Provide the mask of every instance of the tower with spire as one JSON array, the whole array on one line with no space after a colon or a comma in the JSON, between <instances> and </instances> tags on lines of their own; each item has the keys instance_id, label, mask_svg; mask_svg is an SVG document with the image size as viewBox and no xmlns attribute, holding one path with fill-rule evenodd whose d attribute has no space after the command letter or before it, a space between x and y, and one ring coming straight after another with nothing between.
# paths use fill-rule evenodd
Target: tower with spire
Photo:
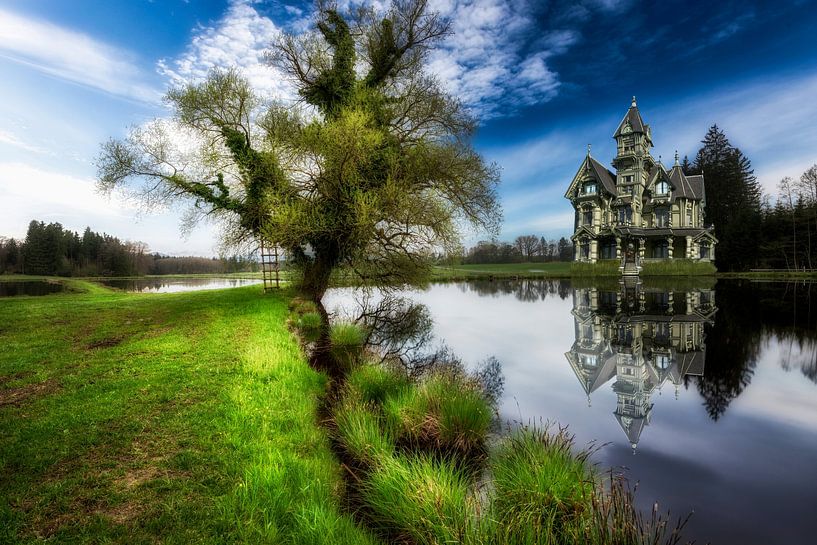
<instances>
[{"instance_id":1,"label":"tower with spire","mask_svg":"<svg viewBox=\"0 0 817 545\"><path fill-rule=\"evenodd\" d=\"M611 163L615 173L591 156L591 147L588 143L586 156L564 195L574 205L575 215L573 241L576 260L594 263L600 260L618 260L620 272L625 275L638 275L645 260L686 259L697 261L713 261L716 242L712 226L704 225L705 190L703 176L684 172L675 152L675 163L669 170L651 156L653 145L651 128L643 119L634 96L630 106L613 135L616 145L616 154Z\"/></svg>"}]
</instances>

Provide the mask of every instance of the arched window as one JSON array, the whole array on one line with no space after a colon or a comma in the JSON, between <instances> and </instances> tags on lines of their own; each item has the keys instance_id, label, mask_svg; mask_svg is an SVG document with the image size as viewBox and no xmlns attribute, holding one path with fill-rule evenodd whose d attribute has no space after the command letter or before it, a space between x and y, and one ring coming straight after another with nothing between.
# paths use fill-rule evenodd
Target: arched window
<instances>
[{"instance_id":1,"label":"arched window","mask_svg":"<svg viewBox=\"0 0 817 545\"><path fill-rule=\"evenodd\" d=\"M669 193L670 185L664 180L660 180L655 186L655 191L657 195L665 195Z\"/></svg>"}]
</instances>

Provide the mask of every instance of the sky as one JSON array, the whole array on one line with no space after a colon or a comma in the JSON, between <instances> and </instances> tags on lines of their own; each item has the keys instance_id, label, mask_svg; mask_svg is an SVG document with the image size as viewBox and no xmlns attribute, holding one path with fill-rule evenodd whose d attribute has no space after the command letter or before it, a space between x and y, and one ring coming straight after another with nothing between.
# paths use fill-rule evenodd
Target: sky
<instances>
[{"instance_id":1,"label":"sky","mask_svg":"<svg viewBox=\"0 0 817 545\"><path fill-rule=\"evenodd\" d=\"M591 144L593 157L609 165L614 153L613 133L635 95L644 120L652 126L654 154L670 164L675 152L693 158L707 129L716 123L750 159L761 184L771 196L783 176L797 177L817 160L817 0L760 2L750 0L709 2L602 0L429 0L431 7L450 17L454 33L431 54L427 68L481 120L473 146L501 168L500 198L504 213L502 240L529 233L552 238L571 235L573 209L563 195ZM204 224L182 231L183 207L148 211L123 195L103 196L95 191L96 159L103 141L124 136L130 128L170 114L161 99L169 87L201 79L213 67L238 66L262 95L285 101L295 98L292 84L264 62L264 53L278 32L303 32L312 26L313 3L290 0L0 0L0 236L24 237L30 219L61 223L66 228L82 232L85 227L149 245L151 250L174 255L214 255L218 250L217 226ZM466 245L484 237L481 233L467 233Z\"/></svg>"}]
</instances>

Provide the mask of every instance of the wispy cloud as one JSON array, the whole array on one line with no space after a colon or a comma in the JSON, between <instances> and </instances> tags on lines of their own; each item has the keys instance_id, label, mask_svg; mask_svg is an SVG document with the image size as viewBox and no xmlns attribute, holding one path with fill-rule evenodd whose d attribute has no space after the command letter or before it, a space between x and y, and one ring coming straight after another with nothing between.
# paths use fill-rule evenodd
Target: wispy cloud
<instances>
[{"instance_id":1,"label":"wispy cloud","mask_svg":"<svg viewBox=\"0 0 817 545\"><path fill-rule=\"evenodd\" d=\"M51 152L41 147L22 140L13 133L6 130L0 129L0 144L3 144L11 146L21 150L37 154L47 154Z\"/></svg>"},{"instance_id":2,"label":"wispy cloud","mask_svg":"<svg viewBox=\"0 0 817 545\"><path fill-rule=\"evenodd\" d=\"M61 79L138 101L153 103L158 102L161 94L145 82L144 74L138 69L134 55L83 34L43 21L30 18L0 9L0 56L32 67L42 72Z\"/></svg>"}]
</instances>

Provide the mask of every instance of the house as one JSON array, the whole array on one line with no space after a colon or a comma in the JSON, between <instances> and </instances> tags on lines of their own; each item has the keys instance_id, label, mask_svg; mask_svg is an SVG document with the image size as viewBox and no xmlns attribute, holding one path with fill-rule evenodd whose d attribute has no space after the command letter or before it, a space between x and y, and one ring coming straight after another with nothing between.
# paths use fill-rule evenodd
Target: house
<instances>
[{"instance_id":1,"label":"house","mask_svg":"<svg viewBox=\"0 0 817 545\"><path fill-rule=\"evenodd\" d=\"M714 261L716 241L712 226L704 226L705 188L703 175L685 175L676 155L674 165L668 169L660 161L655 161L649 152L653 145L651 127L643 122L634 96L630 107L613 135L617 145L617 154L612 163L615 173L591 156L590 149L565 194L574 206L575 218L573 241L576 261L595 263L599 260L616 259L623 275L639 274L644 262L650 260L669 260L682 258L697 261Z\"/></svg>"}]
</instances>

